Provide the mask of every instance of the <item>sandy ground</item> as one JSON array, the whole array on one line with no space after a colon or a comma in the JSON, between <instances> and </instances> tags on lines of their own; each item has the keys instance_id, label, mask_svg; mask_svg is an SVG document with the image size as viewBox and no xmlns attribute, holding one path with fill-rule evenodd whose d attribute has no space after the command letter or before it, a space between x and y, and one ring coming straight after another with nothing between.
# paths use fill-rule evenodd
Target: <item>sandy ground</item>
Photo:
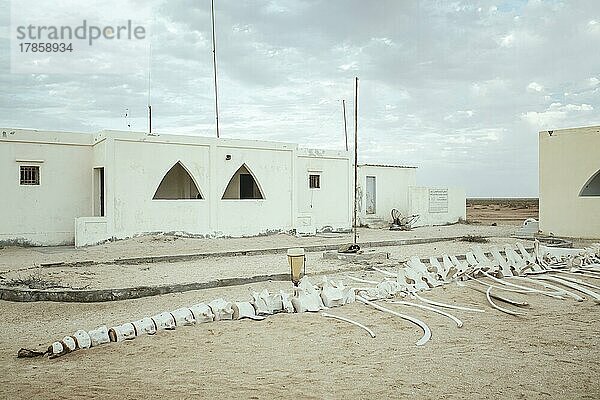
<instances>
[{"instance_id":1,"label":"sandy ground","mask_svg":"<svg viewBox=\"0 0 600 400\"><path fill-rule=\"evenodd\" d=\"M109 261L121 258L142 257L184 254L192 254L297 247L318 245L352 243L352 233L334 233L308 237L297 237L287 234L278 234L258 237L203 239L199 238L188 238L160 235L143 236L84 248L75 248L71 246L45 247L33 247L27 248L10 246L0 247L0 270L33 266L35 264L94 260L99 261ZM391 231L387 229L375 229L359 228L359 242L441 237L457 237L465 235L508 236L516 231L515 226L486 226L455 224L456 225L416 228L411 231Z\"/></svg>"},{"instance_id":2,"label":"sandy ground","mask_svg":"<svg viewBox=\"0 0 600 400\"><path fill-rule=\"evenodd\" d=\"M466 209L468 222L490 225L493 223L505 225L514 225L521 226L527 218L539 219L539 208L537 199L468 199Z\"/></svg>"},{"instance_id":3,"label":"sandy ground","mask_svg":"<svg viewBox=\"0 0 600 400\"><path fill-rule=\"evenodd\" d=\"M231 301L250 300L250 289L292 290L289 282L263 282L251 284L105 303L17 303L0 301L0 398L21 399L91 398L124 399L155 397L167 398L252 399L296 398L301 399L385 398L454 399L472 398L495 399L600 399L598 348L600 327L600 306L589 300L579 303L534 295L506 293L507 297L530 302L526 316L515 317L490 309L482 293L454 284L431 290L422 296L441 301L484 308L486 313L451 311L465 323L462 329L443 316L406 306L389 304L389 308L418 317L429 324L434 338L422 348L414 346L422 332L408 322L357 303L329 311L368 324L378 336L374 339L352 325L323 318L317 313L274 315L263 321L224 321L197 325L117 344L104 345L57 359L16 359L18 348L40 348L79 329L89 330L103 324L115 325L221 297ZM248 274L288 272L284 254L269 255L207 258L190 262L131 265L104 264L78 267L41 269L62 282L87 283L95 287L139 283L164 283L169 280L196 281ZM95 253L101 261L118 254L145 253L167 249L173 243L139 237L129 242L119 242L85 250L84 254L59 248L52 255L74 254L91 259ZM395 261L411 255L423 256L464 253L472 244L454 241L380 249L389 251ZM288 243L296 238L235 239L227 247L222 242L182 239L181 252L191 248L214 249L247 246ZM15 269L30 266L40 249L6 249L11 258L0 252L0 260L16 274ZM350 264L322 260L320 253L310 253L308 259L308 272L331 268L332 273ZM381 281L377 272L356 271L351 274ZM496 238L481 247L513 241L507 238ZM159 250L154 249L145 240L152 240ZM600 285L600 279L588 279L595 284Z\"/></svg>"},{"instance_id":4,"label":"sandy ground","mask_svg":"<svg viewBox=\"0 0 600 400\"><path fill-rule=\"evenodd\" d=\"M82 265L75 267L67 267L63 266L39 268L25 267L8 271L0 271L0 284L15 280L22 280L34 277L51 285L74 288L98 289L103 288L118 288L211 281L219 279L290 273L286 254L266 254L264 255L204 258L190 261L135 264L109 264ZM376 251L389 253L391 259L374 261L386 264L397 264L411 256L425 257L440 256L445 253L455 255L464 254L477 244L457 240L415 245L376 247ZM351 270L365 267L365 263L357 265L337 260L323 259L323 252L307 253L306 274L334 273L341 270ZM490 238L489 243L479 244L486 252L494 245L500 247L508 243L514 243L518 240L511 238ZM531 246L530 242L520 240L526 246Z\"/></svg>"},{"instance_id":5,"label":"sandy ground","mask_svg":"<svg viewBox=\"0 0 600 400\"><path fill-rule=\"evenodd\" d=\"M14 358L19 347L37 347L80 328L89 329L101 324L114 324L222 296L231 299L247 299L249 286L240 286L100 304L22 303L0 302L4 322L0 327L0 398L159 398L254 399L293 398L303 399L382 398L457 399L470 398L493 399L598 399L600 394L598 350L600 325L600 307L588 300L582 303L530 295L509 294L513 298L525 299L531 304L525 317L513 317L488 308L482 293L452 285L427 292L427 298L486 308L484 314L454 311L465 323L461 329L445 317L400 305L388 305L396 310L424 319L432 329L433 339L423 347L414 346L421 334L418 328L407 322L357 303L334 309L332 313L353 318L370 326L378 334L374 340L358 328L313 314L276 315L261 321L224 321L187 327L118 344L112 344L74 353L55 360ZM271 283L269 288L288 287L287 283ZM254 284L252 288L262 288L266 284Z\"/></svg>"}]
</instances>

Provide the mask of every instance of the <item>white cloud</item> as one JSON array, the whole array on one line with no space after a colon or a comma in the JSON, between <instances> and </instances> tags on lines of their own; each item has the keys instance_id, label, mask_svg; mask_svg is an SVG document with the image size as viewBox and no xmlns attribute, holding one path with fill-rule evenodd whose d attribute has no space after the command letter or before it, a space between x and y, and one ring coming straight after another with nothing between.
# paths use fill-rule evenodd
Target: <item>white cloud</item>
<instances>
[{"instance_id":1,"label":"white cloud","mask_svg":"<svg viewBox=\"0 0 600 400\"><path fill-rule=\"evenodd\" d=\"M545 111L541 112L530 111L521 115L522 118L530 124L541 129L562 127L563 124L571 114L581 112L592 111L595 109L592 105L583 103L581 104L562 104L559 102L554 102L547 107Z\"/></svg>"},{"instance_id":2,"label":"white cloud","mask_svg":"<svg viewBox=\"0 0 600 400\"><path fill-rule=\"evenodd\" d=\"M505 89L508 82L501 78L497 77L489 80L474 82L471 86L471 90L474 95L481 97L485 97L489 95L493 95Z\"/></svg>"},{"instance_id":3,"label":"white cloud","mask_svg":"<svg viewBox=\"0 0 600 400\"><path fill-rule=\"evenodd\" d=\"M446 115L444 118L445 121L451 121L453 122L467 119L472 117L474 114L473 110L460 110L450 114Z\"/></svg>"},{"instance_id":4,"label":"white cloud","mask_svg":"<svg viewBox=\"0 0 600 400\"><path fill-rule=\"evenodd\" d=\"M585 104L578 105L570 104L566 106L566 110L571 111L590 111L594 110L593 106L583 103Z\"/></svg>"},{"instance_id":5,"label":"white cloud","mask_svg":"<svg viewBox=\"0 0 600 400\"><path fill-rule=\"evenodd\" d=\"M386 44L384 45L390 46L394 45L394 42L390 39L385 37L381 37L379 38L372 38L372 41L379 43Z\"/></svg>"},{"instance_id":6,"label":"white cloud","mask_svg":"<svg viewBox=\"0 0 600 400\"><path fill-rule=\"evenodd\" d=\"M338 66L339 69L343 71L353 71L358 70L358 62L356 61L351 61L351 62L344 64Z\"/></svg>"},{"instance_id":7,"label":"white cloud","mask_svg":"<svg viewBox=\"0 0 600 400\"><path fill-rule=\"evenodd\" d=\"M533 92L540 92L545 89L544 88L544 87L536 82L532 82L528 84L527 89L528 91Z\"/></svg>"},{"instance_id":8,"label":"white cloud","mask_svg":"<svg viewBox=\"0 0 600 400\"><path fill-rule=\"evenodd\" d=\"M544 42L539 35L535 32L530 30L530 28L520 28L520 29L512 31L500 37L497 41L501 48L525 47L530 47L538 45Z\"/></svg>"},{"instance_id":9,"label":"white cloud","mask_svg":"<svg viewBox=\"0 0 600 400\"><path fill-rule=\"evenodd\" d=\"M511 47L514 45L515 39L515 35L514 33L510 33L505 36L501 37L499 43L501 47L507 47L505 48Z\"/></svg>"}]
</instances>

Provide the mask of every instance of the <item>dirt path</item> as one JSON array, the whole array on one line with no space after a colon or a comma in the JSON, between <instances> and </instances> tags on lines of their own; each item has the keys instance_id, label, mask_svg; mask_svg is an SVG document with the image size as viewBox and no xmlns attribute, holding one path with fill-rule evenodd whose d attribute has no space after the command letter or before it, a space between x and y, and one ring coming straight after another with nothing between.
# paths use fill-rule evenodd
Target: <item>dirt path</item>
<instances>
[{"instance_id":1,"label":"dirt path","mask_svg":"<svg viewBox=\"0 0 600 400\"><path fill-rule=\"evenodd\" d=\"M26 267L1 273L0 284L16 280L34 280L39 283L64 287L94 289L107 289L197 282L207 282L220 279L254 277L252 276L283 274L290 273L286 254L267 254L263 255L205 258L191 261L146 263L142 264L98 264L69 267L63 266L39 268ZM464 254L478 243L455 241L444 241L434 243L398 246L378 247L376 251L389 253L391 258L380 262L388 264L397 264L411 256L426 257L447 254L455 255ZM337 260L323 259L323 252L307 253L307 274L335 273L336 271L361 267ZM517 242L515 238L490 238L488 243L478 244L487 252L493 245L502 248L504 244ZM532 244L526 241L520 240L527 246Z\"/></svg>"},{"instance_id":2,"label":"dirt path","mask_svg":"<svg viewBox=\"0 0 600 400\"><path fill-rule=\"evenodd\" d=\"M0 247L0 271L48 263L66 262L107 261L123 258L159 256L253 250L298 247L317 245L335 245L352 242L352 235L348 233L332 233L309 237L297 237L287 234L278 234L266 236L238 238L187 238L164 235L151 235L113 242L91 247L75 248L70 246L48 247ZM454 225L416 228L412 231L391 231L387 229L377 229L359 228L359 242L431 238L456 237L467 235L476 235L506 237L515 232L515 226L483 226L456 224Z\"/></svg>"}]
</instances>

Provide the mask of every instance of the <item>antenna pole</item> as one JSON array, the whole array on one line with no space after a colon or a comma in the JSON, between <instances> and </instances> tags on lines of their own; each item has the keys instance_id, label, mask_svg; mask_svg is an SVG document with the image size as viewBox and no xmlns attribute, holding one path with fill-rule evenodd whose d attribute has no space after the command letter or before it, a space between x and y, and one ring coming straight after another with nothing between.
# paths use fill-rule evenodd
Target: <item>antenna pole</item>
<instances>
[{"instance_id":1,"label":"antenna pole","mask_svg":"<svg viewBox=\"0 0 600 400\"><path fill-rule=\"evenodd\" d=\"M150 43L149 49L148 70L148 106L147 104L148 110L148 133L151 134L152 132L152 118L151 97L151 65L152 47Z\"/></svg>"},{"instance_id":2,"label":"antenna pole","mask_svg":"<svg viewBox=\"0 0 600 400\"><path fill-rule=\"evenodd\" d=\"M213 58L214 81L215 99L216 130L216 135L218 139L220 137L219 130L218 104L218 97L217 74L216 51L215 26L214 1L215 0L211 0L211 9L212 31Z\"/></svg>"},{"instance_id":3,"label":"antenna pole","mask_svg":"<svg viewBox=\"0 0 600 400\"><path fill-rule=\"evenodd\" d=\"M353 238L353 242L356 246L357 242L357 190L358 168L357 169L358 156L357 152L358 148L357 138L358 126L357 127L358 119L358 77L355 77L355 90L354 113L354 206L353 227L354 233Z\"/></svg>"},{"instance_id":4,"label":"antenna pole","mask_svg":"<svg viewBox=\"0 0 600 400\"><path fill-rule=\"evenodd\" d=\"M345 139L345 148L347 152L348 150L348 140L347 125L346 114L345 99L342 100L343 112L344 127Z\"/></svg>"},{"instance_id":5,"label":"antenna pole","mask_svg":"<svg viewBox=\"0 0 600 400\"><path fill-rule=\"evenodd\" d=\"M131 129L131 125L129 121L129 110L127 107L125 110L124 118L125 116L125 121L127 128Z\"/></svg>"}]
</instances>

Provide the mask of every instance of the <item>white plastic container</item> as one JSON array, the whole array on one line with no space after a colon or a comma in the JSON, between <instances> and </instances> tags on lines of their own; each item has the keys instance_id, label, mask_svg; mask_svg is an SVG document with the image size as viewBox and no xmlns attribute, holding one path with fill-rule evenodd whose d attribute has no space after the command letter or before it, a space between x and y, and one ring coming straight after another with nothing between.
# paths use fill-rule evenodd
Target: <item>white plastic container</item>
<instances>
[{"instance_id":1,"label":"white plastic container","mask_svg":"<svg viewBox=\"0 0 600 400\"><path fill-rule=\"evenodd\" d=\"M304 275L305 269L305 262L306 258L304 248L290 248L287 252L288 262L290 267L291 273L291 279L293 283L297 286L301 278L301 275Z\"/></svg>"}]
</instances>

